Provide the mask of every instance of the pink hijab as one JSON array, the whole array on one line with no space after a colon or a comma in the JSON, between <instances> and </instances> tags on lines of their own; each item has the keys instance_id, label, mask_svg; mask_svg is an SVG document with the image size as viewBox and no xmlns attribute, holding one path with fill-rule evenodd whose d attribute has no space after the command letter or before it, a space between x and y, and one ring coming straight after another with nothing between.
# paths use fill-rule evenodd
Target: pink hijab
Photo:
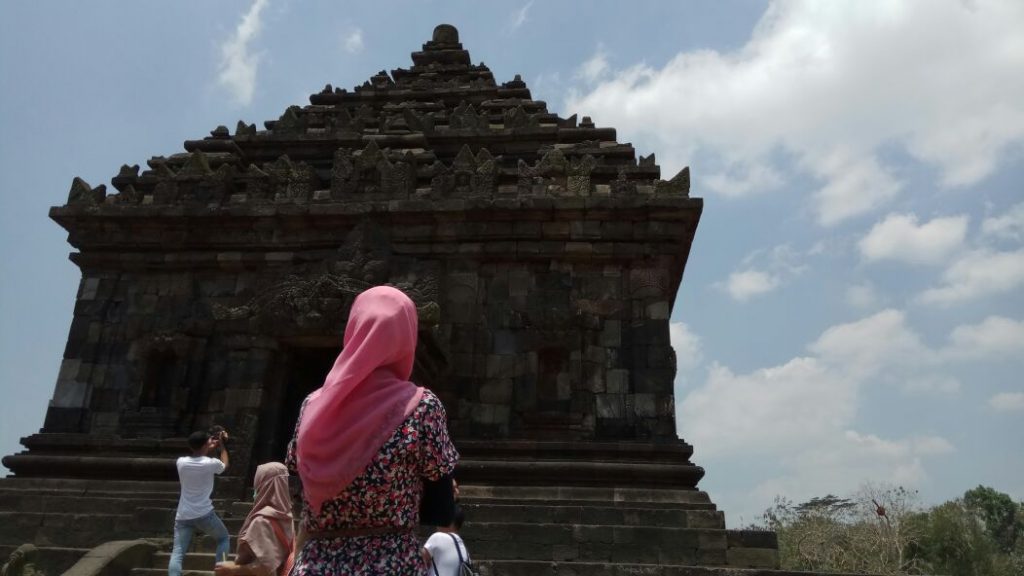
<instances>
[{"instance_id":1,"label":"pink hijab","mask_svg":"<svg viewBox=\"0 0 1024 576\"><path fill-rule=\"evenodd\" d=\"M286 538L290 540L294 538L291 509L292 504L288 486L288 471L284 464L277 462L270 462L258 466L254 477L255 499L252 509L244 522L238 537L239 547L243 543L247 544L258 561L265 561L268 557L283 561L288 555L290 550L284 550L273 530L253 530L252 525L255 518L262 517L279 522Z\"/></svg>"},{"instance_id":2,"label":"pink hijab","mask_svg":"<svg viewBox=\"0 0 1024 576\"><path fill-rule=\"evenodd\" d=\"M397 427L412 413L422 397L423 389L409 382L414 363L418 324L417 311L412 301L397 288L378 286L365 291L356 298L351 308L342 349L322 387L309 395L299 428L296 447L298 469L306 497L313 510L318 512L323 503L337 496L366 468Z\"/></svg>"}]
</instances>

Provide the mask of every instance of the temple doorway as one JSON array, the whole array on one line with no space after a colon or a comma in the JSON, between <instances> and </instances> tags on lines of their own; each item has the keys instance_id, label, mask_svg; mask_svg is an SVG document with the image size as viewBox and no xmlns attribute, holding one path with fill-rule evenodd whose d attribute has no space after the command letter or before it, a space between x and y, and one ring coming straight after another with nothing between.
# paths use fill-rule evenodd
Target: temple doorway
<instances>
[{"instance_id":1,"label":"temple doorway","mask_svg":"<svg viewBox=\"0 0 1024 576\"><path fill-rule=\"evenodd\" d=\"M288 351L285 371L281 378L282 385L280 391L273 446L274 459L284 460L289 442L292 438L302 403L308 394L320 387L338 355L339 347L331 347L318 347L292 348Z\"/></svg>"}]
</instances>

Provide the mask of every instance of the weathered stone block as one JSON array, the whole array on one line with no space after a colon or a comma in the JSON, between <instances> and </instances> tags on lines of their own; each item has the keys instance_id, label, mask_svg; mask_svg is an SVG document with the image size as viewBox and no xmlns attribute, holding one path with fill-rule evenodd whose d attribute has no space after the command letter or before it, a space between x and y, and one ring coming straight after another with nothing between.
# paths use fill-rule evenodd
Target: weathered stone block
<instances>
[{"instance_id":1,"label":"weathered stone block","mask_svg":"<svg viewBox=\"0 0 1024 576\"><path fill-rule=\"evenodd\" d=\"M607 360L608 356L607 348L600 346L588 345L585 350L583 358L584 361L597 364L603 366Z\"/></svg>"},{"instance_id":2,"label":"weathered stone block","mask_svg":"<svg viewBox=\"0 0 1024 576\"><path fill-rule=\"evenodd\" d=\"M779 565L778 551L773 549L749 548L730 548L726 550L726 564L731 567L742 568L762 568L777 569Z\"/></svg>"},{"instance_id":3,"label":"weathered stone block","mask_svg":"<svg viewBox=\"0 0 1024 576\"><path fill-rule=\"evenodd\" d=\"M513 384L514 380L510 378L489 378L484 385L479 388L479 400L484 403L506 405L512 401L513 393Z\"/></svg>"},{"instance_id":4,"label":"weathered stone block","mask_svg":"<svg viewBox=\"0 0 1024 576\"><path fill-rule=\"evenodd\" d=\"M601 222L597 221L587 221L573 220L570 225L570 236L572 239L591 240L602 238L602 231Z\"/></svg>"},{"instance_id":5,"label":"weathered stone block","mask_svg":"<svg viewBox=\"0 0 1024 576\"><path fill-rule=\"evenodd\" d=\"M621 322L617 320L604 320L603 327L600 338L600 345L609 348L618 347L621 343Z\"/></svg>"},{"instance_id":6,"label":"weathered stone block","mask_svg":"<svg viewBox=\"0 0 1024 576\"><path fill-rule=\"evenodd\" d=\"M652 418L658 416L657 402L656 395L648 393L639 393L633 395L634 403L634 413L639 417L647 417Z\"/></svg>"},{"instance_id":7,"label":"weathered stone block","mask_svg":"<svg viewBox=\"0 0 1024 576\"><path fill-rule=\"evenodd\" d=\"M605 379L607 392L614 394L626 394L629 390L629 371L624 369L613 369L607 371Z\"/></svg>"},{"instance_id":8,"label":"weathered stone block","mask_svg":"<svg viewBox=\"0 0 1024 576\"><path fill-rule=\"evenodd\" d=\"M225 397L225 409L229 411L241 409L258 408L260 405L263 391L259 389L230 388L224 391Z\"/></svg>"},{"instance_id":9,"label":"weathered stone block","mask_svg":"<svg viewBox=\"0 0 1024 576\"><path fill-rule=\"evenodd\" d=\"M556 221L552 222L542 222L542 235L546 238L567 238L570 234L570 223L563 221Z\"/></svg>"},{"instance_id":10,"label":"weathered stone block","mask_svg":"<svg viewBox=\"0 0 1024 576\"><path fill-rule=\"evenodd\" d=\"M87 278L83 278L81 285L81 290L78 298L81 300L92 300L96 298L97 293L100 283L100 279L96 277L91 277Z\"/></svg>"},{"instance_id":11,"label":"weathered stone block","mask_svg":"<svg viewBox=\"0 0 1024 576\"><path fill-rule=\"evenodd\" d=\"M541 237L542 233L542 226L540 222L536 221L518 221L513 224L513 232L516 237L537 238Z\"/></svg>"},{"instance_id":12,"label":"weathered stone block","mask_svg":"<svg viewBox=\"0 0 1024 576\"><path fill-rule=\"evenodd\" d=\"M73 380L58 380L53 397L50 402L52 406L59 408L83 408L87 406L89 387L87 383Z\"/></svg>"},{"instance_id":13,"label":"weathered stone block","mask_svg":"<svg viewBox=\"0 0 1024 576\"><path fill-rule=\"evenodd\" d=\"M648 305L646 309L646 316L653 320L667 320L670 315L670 304L666 301L660 301Z\"/></svg>"},{"instance_id":14,"label":"weathered stone block","mask_svg":"<svg viewBox=\"0 0 1024 576\"><path fill-rule=\"evenodd\" d=\"M595 394L595 401L596 403L595 407L597 417L603 419L619 419L624 418L626 413L625 404L625 395L621 394Z\"/></svg>"},{"instance_id":15,"label":"weathered stone block","mask_svg":"<svg viewBox=\"0 0 1024 576\"><path fill-rule=\"evenodd\" d=\"M611 392L620 392L617 390L608 390L606 387L606 372L604 367L591 364L588 364L584 369L584 378L585 386L588 391L596 393Z\"/></svg>"}]
</instances>

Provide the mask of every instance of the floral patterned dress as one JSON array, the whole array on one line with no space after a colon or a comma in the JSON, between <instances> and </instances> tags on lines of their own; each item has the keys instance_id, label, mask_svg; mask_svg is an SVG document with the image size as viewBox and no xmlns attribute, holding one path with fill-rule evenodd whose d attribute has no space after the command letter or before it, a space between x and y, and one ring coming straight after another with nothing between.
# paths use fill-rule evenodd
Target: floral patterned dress
<instances>
[{"instance_id":1,"label":"floral patterned dress","mask_svg":"<svg viewBox=\"0 0 1024 576\"><path fill-rule=\"evenodd\" d=\"M292 576L420 576L428 573L420 555L421 545L414 531L417 525L423 478L434 480L452 472L458 460L458 454L448 435L446 417L442 403L432 392L425 390L419 404L382 447L365 471L334 499L324 503L319 514L314 513L304 497L302 508L302 523L307 533L312 532L383 526L408 527L409 531L390 534L344 538L309 539L296 557ZM297 474L295 446L299 424L289 446L286 464L292 474Z\"/></svg>"}]
</instances>

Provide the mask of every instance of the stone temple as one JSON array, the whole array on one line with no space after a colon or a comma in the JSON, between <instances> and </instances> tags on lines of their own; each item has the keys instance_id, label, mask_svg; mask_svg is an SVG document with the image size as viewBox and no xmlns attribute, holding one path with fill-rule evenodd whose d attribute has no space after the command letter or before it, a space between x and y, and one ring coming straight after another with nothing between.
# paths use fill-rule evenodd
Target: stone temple
<instances>
[{"instance_id":1,"label":"stone temple","mask_svg":"<svg viewBox=\"0 0 1024 576\"><path fill-rule=\"evenodd\" d=\"M276 121L215 128L208 137L184 142L185 153L150 158L147 168L125 165L111 181L116 193L75 178L66 205L53 208L49 216L67 230L82 277L58 381L40 433L22 439L26 451L2 459L13 475L0 482L0 553L32 541L57 571L106 541L169 536L177 489L173 457L182 454L187 433L217 424L233 431L231 477L219 482L218 505L238 528L252 471L259 462L282 459L303 397L319 386L339 350L347 311L356 294L373 285L391 284L408 292L420 308L421 330L414 379L443 398L462 459L458 472L468 510L467 541L485 574L701 574L742 567L773 568L777 562L774 534L725 530L723 515L696 485L705 472L689 461L693 448L677 437L673 393L675 357L669 341L669 318L702 210L702 199L690 197L689 169L664 180L653 154L645 158L588 117L555 115L518 78L499 84L486 66L472 63L453 26L440 25L409 67L380 72L353 90L326 87L305 106L290 106ZM166 563L166 542L108 545L107 573L158 574ZM208 571L211 555L203 543L186 565Z\"/></svg>"}]
</instances>

